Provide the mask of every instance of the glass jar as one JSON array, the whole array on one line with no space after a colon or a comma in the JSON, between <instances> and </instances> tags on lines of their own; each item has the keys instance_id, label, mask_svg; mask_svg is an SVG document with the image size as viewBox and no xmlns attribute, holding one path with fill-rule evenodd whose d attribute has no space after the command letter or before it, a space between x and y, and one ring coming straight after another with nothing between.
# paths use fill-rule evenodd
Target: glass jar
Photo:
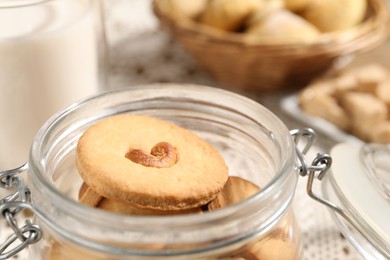
<instances>
[{"instance_id":1,"label":"glass jar","mask_svg":"<svg viewBox=\"0 0 390 260\"><path fill-rule=\"evenodd\" d=\"M50 116L71 103L99 92L101 86L105 86L106 47L101 4L100 0L0 0L0 55L1 59L0 82L0 122L2 126L0 132L0 171L21 165L26 160L31 143L37 131Z\"/></svg>"},{"instance_id":2,"label":"glass jar","mask_svg":"<svg viewBox=\"0 0 390 260\"><path fill-rule=\"evenodd\" d=\"M44 124L34 139L28 163L28 182L32 197L32 204L21 203L9 205L31 209L35 214L34 222L40 226L42 239L29 247L29 259L159 259L163 258L188 259L300 259L302 252L300 233L291 208L291 204L301 168L297 166L297 146L285 125L271 112L256 102L249 99L220 89L188 85L156 84L107 92L70 106L54 116ZM229 168L229 174L247 179L261 187L260 191L244 201L212 212L174 216L124 216L78 204L77 197L82 181L75 167L75 148L79 138L88 127L103 118L122 113L147 115L169 121L194 132L213 145L221 153ZM3 206L0 210L4 212L7 207Z\"/></svg>"}]
</instances>

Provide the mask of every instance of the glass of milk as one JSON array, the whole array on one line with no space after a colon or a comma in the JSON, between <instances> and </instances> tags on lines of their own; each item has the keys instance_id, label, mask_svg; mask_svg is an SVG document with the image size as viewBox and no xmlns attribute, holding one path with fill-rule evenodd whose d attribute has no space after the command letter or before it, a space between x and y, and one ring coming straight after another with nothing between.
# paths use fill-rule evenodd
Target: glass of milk
<instances>
[{"instance_id":1,"label":"glass of milk","mask_svg":"<svg viewBox=\"0 0 390 260\"><path fill-rule=\"evenodd\" d=\"M0 171L18 166L27 161L29 148L37 130L49 117L69 104L73 102L98 92L105 80L105 53L106 47L101 4L100 0L0 0Z\"/></svg>"}]
</instances>

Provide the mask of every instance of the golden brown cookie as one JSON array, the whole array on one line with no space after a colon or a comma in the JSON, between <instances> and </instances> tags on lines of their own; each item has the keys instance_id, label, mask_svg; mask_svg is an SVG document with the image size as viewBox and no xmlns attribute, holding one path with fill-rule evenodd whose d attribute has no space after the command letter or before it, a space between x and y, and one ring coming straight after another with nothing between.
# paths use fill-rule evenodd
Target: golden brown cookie
<instances>
[{"instance_id":1,"label":"golden brown cookie","mask_svg":"<svg viewBox=\"0 0 390 260\"><path fill-rule=\"evenodd\" d=\"M124 202L122 201L103 198L98 205L97 208L121 214L128 215L151 216L161 216L174 215L191 214L195 213L199 214L203 212L200 207L196 208L187 209L181 210L163 210L155 209L141 208L129 202Z\"/></svg>"},{"instance_id":2,"label":"golden brown cookie","mask_svg":"<svg viewBox=\"0 0 390 260\"><path fill-rule=\"evenodd\" d=\"M367 0L326 0L328 1L320 0L311 0L305 7L302 12L302 16L308 21L314 25L323 32L330 32L344 30L350 28L354 26L362 21L366 13L367 4Z\"/></svg>"},{"instance_id":3,"label":"golden brown cookie","mask_svg":"<svg viewBox=\"0 0 390 260\"><path fill-rule=\"evenodd\" d=\"M93 207L96 207L100 202L103 198L104 197L97 193L92 189L84 182L83 182L79 192L79 199L80 203Z\"/></svg>"},{"instance_id":4,"label":"golden brown cookie","mask_svg":"<svg viewBox=\"0 0 390 260\"><path fill-rule=\"evenodd\" d=\"M260 7L261 1L255 0L242 0L238 1L224 0L210 0L208 5L200 16L199 21L204 24L226 31L234 31L240 28L244 23L247 18Z\"/></svg>"},{"instance_id":5,"label":"golden brown cookie","mask_svg":"<svg viewBox=\"0 0 390 260\"><path fill-rule=\"evenodd\" d=\"M258 192L261 189L257 185L240 177L234 176L229 176L228 180L225 185L222 191L218 194L216 198L208 204L208 209L213 210L237 203L244 200Z\"/></svg>"},{"instance_id":6,"label":"golden brown cookie","mask_svg":"<svg viewBox=\"0 0 390 260\"><path fill-rule=\"evenodd\" d=\"M301 92L299 98L299 104L302 109L307 113L313 116L318 116L334 124L340 128L347 131L350 127L350 121L349 116L346 112L338 103L336 99L332 96L324 92L315 91L314 89L308 88Z\"/></svg>"},{"instance_id":7,"label":"golden brown cookie","mask_svg":"<svg viewBox=\"0 0 390 260\"><path fill-rule=\"evenodd\" d=\"M179 210L193 208L203 205L214 199L222 189L228 178L228 169L222 157L215 148L192 132L169 122L152 117L124 114L105 118L95 124L85 131L78 143L76 153L76 163L78 171L85 182L97 193L109 199L131 202L142 207L166 210Z\"/></svg>"},{"instance_id":8,"label":"golden brown cookie","mask_svg":"<svg viewBox=\"0 0 390 260\"><path fill-rule=\"evenodd\" d=\"M142 208L129 202L122 201L109 199L105 198L93 190L84 182L83 183L79 192L79 199L80 203L90 206L125 215L142 215L146 216L150 215L154 216L177 215L195 213L203 213L201 207L181 210L165 210Z\"/></svg>"},{"instance_id":9,"label":"golden brown cookie","mask_svg":"<svg viewBox=\"0 0 390 260\"><path fill-rule=\"evenodd\" d=\"M285 43L300 42L312 42L317 40L320 35L320 31L314 26L299 16L287 10L281 9L277 9L268 13L249 26L245 32L250 35L256 35L260 39L264 41L271 42Z\"/></svg>"},{"instance_id":10,"label":"golden brown cookie","mask_svg":"<svg viewBox=\"0 0 390 260\"><path fill-rule=\"evenodd\" d=\"M50 247L45 255L44 259L49 260L67 260L71 259L84 260L103 260L107 259L106 257L97 255L82 249L78 247L72 246L68 244L63 244L57 241L53 240Z\"/></svg>"},{"instance_id":11,"label":"golden brown cookie","mask_svg":"<svg viewBox=\"0 0 390 260\"><path fill-rule=\"evenodd\" d=\"M261 240L254 244L250 246L241 253L239 255L247 259L256 259L277 260L286 260L299 259L298 252L295 245L291 242L278 239L271 238L264 241Z\"/></svg>"},{"instance_id":12,"label":"golden brown cookie","mask_svg":"<svg viewBox=\"0 0 390 260\"><path fill-rule=\"evenodd\" d=\"M385 102L387 106L389 113L389 117L390 115L390 78L388 79L387 79L378 84L375 94L375 96L376 96Z\"/></svg>"},{"instance_id":13,"label":"golden brown cookie","mask_svg":"<svg viewBox=\"0 0 390 260\"><path fill-rule=\"evenodd\" d=\"M310 2L310 0L284 0L284 2L286 9L287 9L294 12L299 12L306 8L306 7Z\"/></svg>"},{"instance_id":14,"label":"golden brown cookie","mask_svg":"<svg viewBox=\"0 0 390 260\"><path fill-rule=\"evenodd\" d=\"M247 18L245 22L244 30L245 32L248 28L257 23L267 15L270 13L284 8L284 4L283 0L268 0L264 1L261 1L261 6Z\"/></svg>"},{"instance_id":15,"label":"golden brown cookie","mask_svg":"<svg viewBox=\"0 0 390 260\"><path fill-rule=\"evenodd\" d=\"M163 8L164 12L167 12L171 17L178 18L192 18L190 19L197 17L205 8L207 4L208 0L198 0L194 1L182 0L159 0L158 4L162 10Z\"/></svg>"},{"instance_id":16,"label":"golden brown cookie","mask_svg":"<svg viewBox=\"0 0 390 260\"><path fill-rule=\"evenodd\" d=\"M372 95L366 93L360 92L352 92L343 96L340 100L342 106L347 112L351 119L352 133L364 140L370 140L370 136L372 131L373 126L376 126L380 123L385 121L388 117L388 113L386 105L383 101L376 97Z\"/></svg>"},{"instance_id":17,"label":"golden brown cookie","mask_svg":"<svg viewBox=\"0 0 390 260\"><path fill-rule=\"evenodd\" d=\"M355 74L348 72L343 74L342 74L335 78L334 81L335 91L334 95L336 98L340 98L345 94L348 92L357 91L359 90L358 85L358 80Z\"/></svg>"},{"instance_id":18,"label":"golden brown cookie","mask_svg":"<svg viewBox=\"0 0 390 260\"><path fill-rule=\"evenodd\" d=\"M376 126L372 128L371 137L372 141L378 143L389 144L390 142L390 121L386 121L380 123Z\"/></svg>"}]
</instances>

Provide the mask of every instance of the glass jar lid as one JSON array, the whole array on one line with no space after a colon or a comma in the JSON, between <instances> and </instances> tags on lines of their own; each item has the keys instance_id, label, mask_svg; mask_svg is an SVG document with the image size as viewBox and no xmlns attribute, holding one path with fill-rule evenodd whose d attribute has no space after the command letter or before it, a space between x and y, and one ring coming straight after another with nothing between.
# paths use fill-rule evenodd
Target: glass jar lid
<instances>
[{"instance_id":1,"label":"glass jar lid","mask_svg":"<svg viewBox=\"0 0 390 260\"><path fill-rule=\"evenodd\" d=\"M332 149L331 154L333 161L330 174L328 180L323 182L324 197L329 201L336 202L341 206L341 215L332 210L332 214L341 230L346 237L364 257L375 257L375 259L388 259L390 255L390 193L389 189L390 171L390 146L371 144L342 143L337 145Z\"/></svg>"}]
</instances>

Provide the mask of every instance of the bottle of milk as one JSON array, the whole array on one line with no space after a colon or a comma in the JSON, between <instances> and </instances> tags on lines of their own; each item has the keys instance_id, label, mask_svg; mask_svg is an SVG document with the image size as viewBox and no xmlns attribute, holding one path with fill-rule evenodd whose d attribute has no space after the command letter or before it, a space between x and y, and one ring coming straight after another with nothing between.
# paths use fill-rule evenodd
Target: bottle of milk
<instances>
[{"instance_id":1,"label":"bottle of milk","mask_svg":"<svg viewBox=\"0 0 390 260\"><path fill-rule=\"evenodd\" d=\"M73 102L98 92L104 80L105 42L100 0L0 0L0 171L16 167L27 161L29 149L34 136L41 125L53 114Z\"/></svg>"}]
</instances>

